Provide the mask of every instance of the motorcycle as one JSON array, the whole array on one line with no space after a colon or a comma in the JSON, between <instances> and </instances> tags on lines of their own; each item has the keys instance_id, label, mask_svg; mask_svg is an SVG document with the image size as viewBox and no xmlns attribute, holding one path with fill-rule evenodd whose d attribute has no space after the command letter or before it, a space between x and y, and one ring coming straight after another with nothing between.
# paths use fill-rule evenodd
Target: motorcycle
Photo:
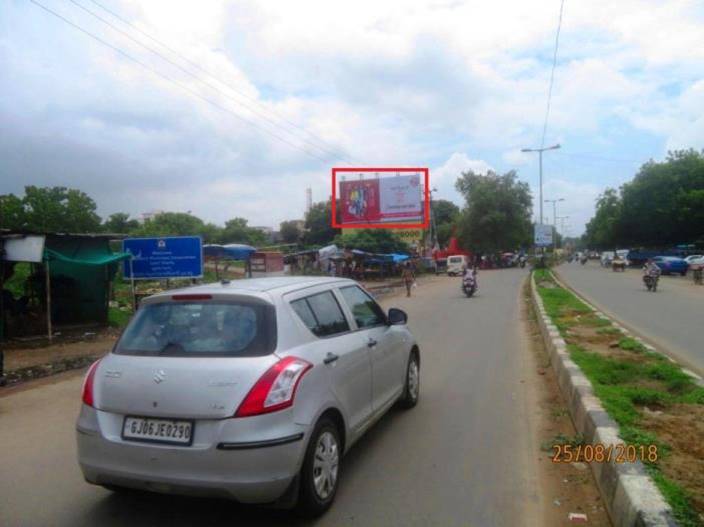
<instances>
[{"instance_id":1,"label":"motorcycle","mask_svg":"<svg viewBox=\"0 0 704 527\"><path fill-rule=\"evenodd\" d=\"M586 257L582 257L580 261L581 265L585 265L587 263L587 259Z\"/></svg>"},{"instance_id":2,"label":"motorcycle","mask_svg":"<svg viewBox=\"0 0 704 527\"><path fill-rule=\"evenodd\" d=\"M519 260L519 264L520 268L525 268L526 262L526 258L524 257L520 257Z\"/></svg>"},{"instance_id":3,"label":"motorcycle","mask_svg":"<svg viewBox=\"0 0 704 527\"><path fill-rule=\"evenodd\" d=\"M643 276L643 280L646 286L647 290L652 292L656 292L658 283L659 276L656 274L652 274L648 273Z\"/></svg>"},{"instance_id":4,"label":"motorcycle","mask_svg":"<svg viewBox=\"0 0 704 527\"><path fill-rule=\"evenodd\" d=\"M467 297L473 296L477 289L477 283L475 273L468 274L464 275L462 279L462 290Z\"/></svg>"}]
</instances>

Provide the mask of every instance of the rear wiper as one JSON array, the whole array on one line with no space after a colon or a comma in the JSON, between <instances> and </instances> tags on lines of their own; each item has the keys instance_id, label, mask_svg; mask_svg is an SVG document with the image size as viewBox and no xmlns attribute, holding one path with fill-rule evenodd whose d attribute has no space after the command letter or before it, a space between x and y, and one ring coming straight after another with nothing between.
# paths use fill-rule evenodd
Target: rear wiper
<instances>
[{"instance_id":1,"label":"rear wiper","mask_svg":"<svg viewBox=\"0 0 704 527\"><path fill-rule=\"evenodd\" d=\"M160 351L159 354L162 355L173 348L175 348L180 352L184 352L185 350L181 344L176 342L168 341L165 345Z\"/></svg>"}]
</instances>

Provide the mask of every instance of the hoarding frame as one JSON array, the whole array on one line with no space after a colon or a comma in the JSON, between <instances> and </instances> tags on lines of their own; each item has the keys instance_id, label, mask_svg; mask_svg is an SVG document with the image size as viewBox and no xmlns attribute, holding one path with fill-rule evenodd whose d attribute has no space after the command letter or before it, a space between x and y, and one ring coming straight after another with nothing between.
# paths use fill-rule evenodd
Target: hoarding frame
<instances>
[{"instance_id":1,"label":"hoarding frame","mask_svg":"<svg viewBox=\"0 0 704 527\"><path fill-rule=\"evenodd\" d=\"M332 201L331 205L332 213L331 223L333 228L345 229L346 228L385 228L390 229L397 228L410 229L414 228L427 229L430 221L429 174L429 169L420 167L332 167ZM423 223L406 223L390 222L368 223L339 223L336 218L337 204L337 172L344 173L397 173L420 172L424 175L423 218Z\"/></svg>"}]
</instances>

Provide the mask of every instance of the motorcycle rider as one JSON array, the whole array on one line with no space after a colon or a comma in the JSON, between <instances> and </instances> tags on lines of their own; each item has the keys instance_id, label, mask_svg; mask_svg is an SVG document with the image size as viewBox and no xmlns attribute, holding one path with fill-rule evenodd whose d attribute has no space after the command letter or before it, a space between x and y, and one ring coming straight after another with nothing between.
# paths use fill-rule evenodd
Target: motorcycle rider
<instances>
[{"instance_id":1,"label":"motorcycle rider","mask_svg":"<svg viewBox=\"0 0 704 527\"><path fill-rule=\"evenodd\" d=\"M643 275L645 275L656 277L660 275L660 269L655 263L652 259L648 259L645 264L643 268Z\"/></svg>"},{"instance_id":2,"label":"motorcycle rider","mask_svg":"<svg viewBox=\"0 0 704 527\"><path fill-rule=\"evenodd\" d=\"M477 273L476 268L471 268L467 265L463 266L462 276L463 284L466 277L467 278L472 278L474 281L476 291L478 288Z\"/></svg>"}]
</instances>

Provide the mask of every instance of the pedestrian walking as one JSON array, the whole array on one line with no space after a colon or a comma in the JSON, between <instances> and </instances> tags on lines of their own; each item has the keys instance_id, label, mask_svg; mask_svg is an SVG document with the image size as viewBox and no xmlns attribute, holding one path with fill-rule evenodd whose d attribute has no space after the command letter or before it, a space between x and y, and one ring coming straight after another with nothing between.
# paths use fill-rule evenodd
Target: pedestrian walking
<instances>
[{"instance_id":1,"label":"pedestrian walking","mask_svg":"<svg viewBox=\"0 0 704 527\"><path fill-rule=\"evenodd\" d=\"M411 297L411 289L415 281L415 277L413 271L411 267L410 262L406 262L403 269L402 274L402 278L404 282L406 289L407 293L407 297Z\"/></svg>"}]
</instances>

